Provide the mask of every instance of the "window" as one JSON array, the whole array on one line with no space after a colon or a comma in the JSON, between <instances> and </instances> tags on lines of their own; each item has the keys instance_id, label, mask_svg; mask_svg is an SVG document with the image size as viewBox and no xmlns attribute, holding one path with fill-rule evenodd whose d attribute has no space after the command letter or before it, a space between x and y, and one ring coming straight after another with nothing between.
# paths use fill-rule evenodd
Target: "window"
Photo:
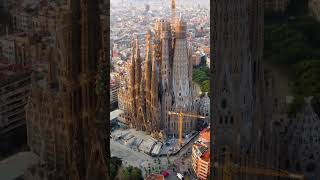
<instances>
[{"instance_id":1,"label":"window","mask_svg":"<svg viewBox=\"0 0 320 180\"><path fill-rule=\"evenodd\" d=\"M233 124L234 118L233 120L233 116L231 116L230 120L230 124Z\"/></svg>"},{"instance_id":2,"label":"window","mask_svg":"<svg viewBox=\"0 0 320 180\"><path fill-rule=\"evenodd\" d=\"M306 168L307 172L314 172L316 168L316 165L313 163L309 163Z\"/></svg>"},{"instance_id":3,"label":"window","mask_svg":"<svg viewBox=\"0 0 320 180\"><path fill-rule=\"evenodd\" d=\"M227 103L226 99L224 99L221 101L221 105L222 109L225 109L227 105Z\"/></svg>"}]
</instances>

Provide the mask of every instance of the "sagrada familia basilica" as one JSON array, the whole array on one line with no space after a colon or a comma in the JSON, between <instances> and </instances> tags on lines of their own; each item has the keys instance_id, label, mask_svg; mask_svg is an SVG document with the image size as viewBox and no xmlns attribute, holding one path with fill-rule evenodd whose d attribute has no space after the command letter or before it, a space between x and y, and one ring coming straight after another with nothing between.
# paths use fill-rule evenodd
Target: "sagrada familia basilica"
<instances>
[{"instance_id":1,"label":"sagrada familia basilica","mask_svg":"<svg viewBox=\"0 0 320 180\"><path fill-rule=\"evenodd\" d=\"M120 109L124 110L123 118L134 128L151 133L155 137L161 139L168 135L172 135L177 136L179 124L178 118L169 116L168 111L181 112L187 112L193 114L200 114L209 118L209 105L210 101L208 96L200 97L200 91L196 84L192 83L192 72L191 49L187 40L186 31L187 30L186 23L181 19L177 19L173 21L158 20L155 25L153 34L150 30L146 33L146 52L144 64L142 65L143 59L140 55L139 41L137 37L132 45L132 52L131 63L128 67L129 76L125 81L119 92L119 103ZM195 129L200 122L195 119L185 117L183 120L183 132L188 133Z\"/></svg>"}]
</instances>

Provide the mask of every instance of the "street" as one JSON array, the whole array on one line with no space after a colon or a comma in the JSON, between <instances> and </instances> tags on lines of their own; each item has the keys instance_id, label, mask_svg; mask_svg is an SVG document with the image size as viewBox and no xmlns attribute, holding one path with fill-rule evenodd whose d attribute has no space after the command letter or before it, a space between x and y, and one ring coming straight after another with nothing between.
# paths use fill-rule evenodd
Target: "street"
<instances>
[{"instance_id":1,"label":"street","mask_svg":"<svg viewBox=\"0 0 320 180\"><path fill-rule=\"evenodd\" d=\"M110 140L110 144L111 156L115 156L121 158L124 166L132 166L140 168L142 171L143 176L150 173L160 173L166 169L170 175L165 179L174 180L178 179L175 172L172 171L172 169L167 169L173 165L174 163L176 167L179 167L174 169L181 173L188 172L188 168L192 169L191 168L191 151L194 141L198 139L198 135L187 144L183 147L178 154L173 156L169 156L169 160L166 156L158 157L152 157L141 152L136 151L111 139Z\"/></svg>"}]
</instances>

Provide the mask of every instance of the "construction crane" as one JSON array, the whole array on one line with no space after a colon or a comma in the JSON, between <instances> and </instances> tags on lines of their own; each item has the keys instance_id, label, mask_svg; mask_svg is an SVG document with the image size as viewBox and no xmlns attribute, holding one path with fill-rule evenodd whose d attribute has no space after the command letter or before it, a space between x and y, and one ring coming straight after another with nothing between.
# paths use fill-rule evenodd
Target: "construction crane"
<instances>
[{"instance_id":1,"label":"construction crane","mask_svg":"<svg viewBox=\"0 0 320 180\"><path fill-rule=\"evenodd\" d=\"M278 177L282 177L292 179L296 179L303 180L305 175L293 173L283 170L278 169L262 168L256 167L242 166L231 162L230 154L226 150L225 156L224 163L221 167L218 163L214 163L214 167L220 170L222 170L223 180L232 180L232 176L238 174L244 174L260 176Z\"/></svg>"},{"instance_id":2,"label":"construction crane","mask_svg":"<svg viewBox=\"0 0 320 180\"><path fill-rule=\"evenodd\" d=\"M192 114L183 113L180 111L179 113L177 112L168 111L168 114L171 115L178 116L179 118L179 146L182 147L182 142L183 144L182 140L183 126L182 124L183 120L183 116L186 117L196 118L205 119L206 117L198 115Z\"/></svg>"}]
</instances>

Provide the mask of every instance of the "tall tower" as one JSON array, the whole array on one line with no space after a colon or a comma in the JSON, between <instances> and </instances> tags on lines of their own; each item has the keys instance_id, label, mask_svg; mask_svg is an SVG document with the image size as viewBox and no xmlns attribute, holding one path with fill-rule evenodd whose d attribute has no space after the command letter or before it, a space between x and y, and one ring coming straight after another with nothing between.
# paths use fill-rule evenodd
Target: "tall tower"
<instances>
[{"instance_id":1,"label":"tall tower","mask_svg":"<svg viewBox=\"0 0 320 180\"><path fill-rule=\"evenodd\" d=\"M143 128L142 127L143 123L142 123L140 118L138 118L139 113L140 101L140 87L142 82L141 81L141 76L142 72L141 65L141 59L140 54L139 41L138 36L136 36L135 43L135 49L134 53L135 66L134 71L135 69L135 83L134 87L135 97L134 95L135 100L136 110L135 110L137 113L135 119L135 128L136 126L139 130Z\"/></svg>"},{"instance_id":2,"label":"tall tower","mask_svg":"<svg viewBox=\"0 0 320 180\"><path fill-rule=\"evenodd\" d=\"M173 61L173 67L172 71L173 81L173 88L175 104L175 108L178 110L179 109L183 109L188 108L188 106L192 103L190 99L191 95L191 91L189 77L189 59L187 42L186 35L186 24L184 21L180 20L176 22L175 29L175 43Z\"/></svg>"},{"instance_id":3,"label":"tall tower","mask_svg":"<svg viewBox=\"0 0 320 180\"><path fill-rule=\"evenodd\" d=\"M97 118L97 94L95 91L95 87L98 63L101 38L100 37L99 3L98 0L70 0L70 20L71 29L67 28L65 39L67 39L67 47L70 47L70 51L66 52L64 60L65 64L65 68L61 75L62 81L60 92L65 98L66 105L64 108L64 116L69 130L67 139L69 146L67 151L68 161L68 169L67 176L71 179L106 178L105 170L106 166L105 162L103 146L98 145L105 142L96 142L102 137L98 137L103 129L98 130L105 127L98 126L103 120Z\"/></svg>"},{"instance_id":4,"label":"tall tower","mask_svg":"<svg viewBox=\"0 0 320 180\"><path fill-rule=\"evenodd\" d=\"M260 106L262 101L262 95L263 81L264 83L263 76L262 61L263 51L264 23L264 1L262 0L249 0L248 7L250 34L249 38L250 40L250 48L252 63L252 82L254 90L253 93L253 99L254 97L255 104ZM259 116L256 118L261 119L260 115L256 115ZM257 107L260 108L262 107Z\"/></svg>"},{"instance_id":5,"label":"tall tower","mask_svg":"<svg viewBox=\"0 0 320 180\"><path fill-rule=\"evenodd\" d=\"M136 114L136 100L135 98L137 94L136 94L135 90L136 84L135 80L136 76L136 72L135 68L136 68L135 62L136 64L135 57L135 51L134 40L132 43L131 63L130 66L129 74L130 72L129 79L129 89L131 97L130 99L131 103L131 109L130 107L131 113L130 121L131 125L131 126L135 126Z\"/></svg>"},{"instance_id":6,"label":"tall tower","mask_svg":"<svg viewBox=\"0 0 320 180\"><path fill-rule=\"evenodd\" d=\"M145 91L146 107L145 111L146 115L146 120L148 121L150 120L151 116L150 114L151 112L151 81L152 63L152 48L151 35L151 31L149 30L146 35L146 51L144 72L145 84ZM147 126L147 131L151 130L150 129L150 127L148 128ZM150 121L146 125L146 126L150 125Z\"/></svg>"},{"instance_id":7,"label":"tall tower","mask_svg":"<svg viewBox=\"0 0 320 180\"><path fill-rule=\"evenodd\" d=\"M212 109L214 113L213 122L212 122L216 139L218 153L225 150L226 146L233 152L247 151L250 147L252 126L253 121L252 108L253 103L252 96L252 82L250 46L248 15L248 0L214 0L212 12L213 24L213 59L216 59L215 71L213 87L215 92L213 95L213 105Z\"/></svg>"},{"instance_id":8,"label":"tall tower","mask_svg":"<svg viewBox=\"0 0 320 180\"><path fill-rule=\"evenodd\" d=\"M214 83L210 86L214 89L212 110L213 112L213 120L212 122L215 126L213 132L216 139L217 153L221 153L227 149L232 152L248 154L251 158L267 166L266 159L272 159L271 152L262 151L266 144L270 144L271 136L265 126L266 122L263 112L264 104L262 104L264 94L263 89L264 80L262 64L263 44L263 0L231 0L227 1L221 0L213 0L212 16L213 40L212 44L213 48L213 57L216 61L214 72ZM244 161L241 158L232 160L246 164L253 165L253 162ZM263 136L267 142L262 142ZM269 145L268 149L272 149ZM218 161L222 160L221 157Z\"/></svg>"},{"instance_id":9,"label":"tall tower","mask_svg":"<svg viewBox=\"0 0 320 180\"><path fill-rule=\"evenodd\" d=\"M266 152L266 149L272 150L272 147L264 148L269 145L274 144L270 141L275 138L270 138L277 133L272 133L270 127L267 127L269 123L264 123L271 119L272 112L268 112L266 109L266 104L262 104L262 102L266 102L264 99L264 83L265 81L264 76L264 72L262 64L263 52L264 23L264 0L249 0L248 7L250 34L249 38L250 40L251 63L252 75L253 101L253 117L255 120L253 123L253 134L257 135L253 137L253 141L252 144L256 145L252 150L263 155L258 158L260 162L264 162L269 161L269 164L275 164L271 161L274 161L276 156L277 156L275 152ZM273 155L268 157L267 155L268 153Z\"/></svg>"},{"instance_id":10,"label":"tall tower","mask_svg":"<svg viewBox=\"0 0 320 180\"><path fill-rule=\"evenodd\" d=\"M159 129L160 123L159 121L161 117L160 116L159 96L159 63L157 60L156 56L156 52L157 51L153 50L152 57L152 65L151 84L150 92L151 106L151 122L153 130L155 130Z\"/></svg>"},{"instance_id":11,"label":"tall tower","mask_svg":"<svg viewBox=\"0 0 320 180\"><path fill-rule=\"evenodd\" d=\"M52 132L47 136L38 135L39 140L46 142L42 147L39 154L44 154L54 159L43 159L40 165L36 166L36 172L40 172L40 179L45 179L54 180L58 179L79 180L90 180L107 179L107 167L105 150L106 148L104 138L105 119L102 115L105 107L101 101L97 101L98 91L95 90L98 71L97 69L100 56L102 40L100 30L100 20L99 15L98 0L69 0L63 8L60 18L60 29L57 29L57 42L56 40L57 55L54 64L58 64L58 74L52 73L58 76L58 86L52 84L54 87L43 90L43 101L38 112L41 121L47 121L50 126L45 126L41 127L43 132ZM37 179L35 174L31 172L31 179ZM42 107L49 110L44 112ZM35 121L30 117L29 122ZM102 58L106 59L106 54Z\"/></svg>"},{"instance_id":12,"label":"tall tower","mask_svg":"<svg viewBox=\"0 0 320 180\"><path fill-rule=\"evenodd\" d=\"M167 111L171 111L172 105L172 51L171 42L172 44L171 29L170 22L168 22L163 20L159 22L161 29L160 35L161 41L161 65L160 69L161 77L161 110L162 110L161 114L162 120L165 124L164 129L168 132L170 129L170 118Z\"/></svg>"}]
</instances>

